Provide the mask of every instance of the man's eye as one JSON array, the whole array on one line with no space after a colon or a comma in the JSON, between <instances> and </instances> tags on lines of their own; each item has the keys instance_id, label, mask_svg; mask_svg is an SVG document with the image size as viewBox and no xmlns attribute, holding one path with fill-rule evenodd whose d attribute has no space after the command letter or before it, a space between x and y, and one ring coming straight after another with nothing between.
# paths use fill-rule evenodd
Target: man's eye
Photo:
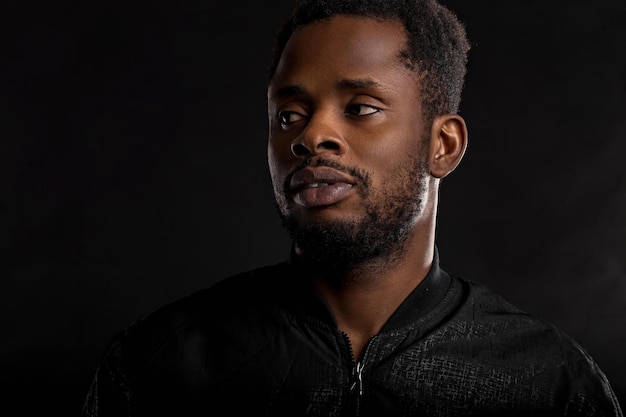
<instances>
[{"instance_id":1,"label":"man's eye","mask_svg":"<svg viewBox=\"0 0 626 417\"><path fill-rule=\"evenodd\" d=\"M362 104L353 104L348 106L346 110L346 114L353 116L365 116L373 114L378 112L381 110L378 108L373 106Z\"/></svg>"},{"instance_id":2,"label":"man's eye","mask_svg":"<svg viewBox=\"0 0 626 417\"><path fill-rule=\"evenodd\" d=\"M282 111L278 113L278 118L281 125L289 125L303 119L303 115L300 114L292 111Z\"/></svg>"}]
</instances>

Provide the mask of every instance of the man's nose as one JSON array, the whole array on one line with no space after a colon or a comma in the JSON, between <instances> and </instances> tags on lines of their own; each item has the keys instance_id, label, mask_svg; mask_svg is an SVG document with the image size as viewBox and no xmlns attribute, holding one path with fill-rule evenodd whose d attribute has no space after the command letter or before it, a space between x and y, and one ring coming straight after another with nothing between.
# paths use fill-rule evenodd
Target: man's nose
<instances>
[{"instance_id":1,"label":"man's nose","mask_svg":"<svg viewBox=\"0 0 626 417\"><path fill-rule=\"evenodd\" d=\"M291 144L291 151L297 157L309 157L324 153L329 153L337 155L345 153L347 146L342 131L342 123L339 115L332 114L331 112L322 112L320 111L313 114L306 127Z\"/></svg>"}]
</instances>

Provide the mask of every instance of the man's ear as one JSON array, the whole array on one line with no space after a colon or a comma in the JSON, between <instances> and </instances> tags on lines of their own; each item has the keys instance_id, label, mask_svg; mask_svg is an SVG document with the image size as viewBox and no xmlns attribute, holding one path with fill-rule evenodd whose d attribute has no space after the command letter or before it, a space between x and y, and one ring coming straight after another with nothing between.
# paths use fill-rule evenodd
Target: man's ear
<instances>
[{"instance_id":1,"label":"man's ear","mask_svg":"<svg viewBox=\"0 0 626 417\"><path fill-rule=\"evenodd\" d=\"M453 171L459 164L464 154L467 147L468 135L466 124L464 120L461 116L454 114L444 114L436 117L433 122L431 130L430 157L429 161L430 173L434 178L443 178Z\"/></svg>"}]
</instances>

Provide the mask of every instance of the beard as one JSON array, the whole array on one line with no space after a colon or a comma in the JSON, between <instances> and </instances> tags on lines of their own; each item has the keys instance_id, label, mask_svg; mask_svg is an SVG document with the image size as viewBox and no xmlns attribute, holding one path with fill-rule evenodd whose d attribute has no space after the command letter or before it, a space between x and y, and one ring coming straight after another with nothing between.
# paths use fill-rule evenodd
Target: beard
<instances>
[{"instance_id":1,"label":"beard","mask_svg":"<svg viewBox=\"0 0 626 417\"><path fill-rule=\"evenodd\" d=\"M365 213L360 219L346 220L332 220L302 224L292 215L278 210L283 225L300 252L299 260L314 269L339 274L358 268L370 269L387 266L402 256L409 233L424 209L427 184L429 177L427 158L408 157L392 170L393 183L383 183L378 191L371 188L371 179L367 172L356 168L345 167L333 162L324 160L316 160L314 166L328 166L347 173L358 180L358 191L362 198ZM312 161L307 161L300 167L312 165Z\"/></svg>"}]
</instances>

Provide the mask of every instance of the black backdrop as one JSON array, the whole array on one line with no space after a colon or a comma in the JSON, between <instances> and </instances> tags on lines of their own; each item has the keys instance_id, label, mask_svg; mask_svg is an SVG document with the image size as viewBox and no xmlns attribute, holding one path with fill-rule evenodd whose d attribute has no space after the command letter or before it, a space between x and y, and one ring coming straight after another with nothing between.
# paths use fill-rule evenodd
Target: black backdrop
<instances>
[{"instance_id":1,"label":"black backdrop","mask_svg":"<svg viewBox=\"0 0 626 417\"><path fill-rule=\"evenodd\" d=\"M266 135L265 80L272 35L289 10L291 1L258 2L156 1L3 0L0 16L0 187L0 321L0 368L2 407L16 405L24 415L49 414L72 415L79 410L99 356L111 335L129 322L160 305L241 270L284 259L289 245L274 213L265 158ZM470 131L470 144L464 162L442 185L438 237L442 266L449 271L487 284L515 304L553 322L577 339L605 370L623 404L626 398L626 164L626 3L622 0L552 0L470 1L446 1L466 23L473 47L462 110Z\"/></svg>"}]
</instances>

